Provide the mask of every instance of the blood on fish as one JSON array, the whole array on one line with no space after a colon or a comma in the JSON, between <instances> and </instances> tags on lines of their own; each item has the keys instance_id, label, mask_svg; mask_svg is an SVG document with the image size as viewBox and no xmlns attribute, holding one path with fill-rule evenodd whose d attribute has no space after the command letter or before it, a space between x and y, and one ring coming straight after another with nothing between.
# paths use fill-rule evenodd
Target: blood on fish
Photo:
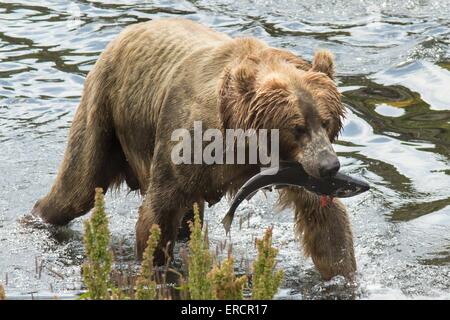
<instances>
[{"instance_id":1,"label":"blood on fish","mask_svg":"<svg viewBox=\"0 0 450 320\"><path fill-rule=\"evenodd\" d=\"M321 206L322 208L326 207L327 203L327 195L322 195L320 199Z\"/></svg>"},{"instance_id":2,"label":"blood on fish","mask_svg":"<svg viewBox=\"0 0 450 320\"><path fill-rule=\"evenodd\" d=\"M333 196L329 196L329 199L327 195L322 195L320 199L320 203L322 208L327 207L325 206L330 205L330 207L332 203L334 199L334 197Z\"/></svg>"}]
</instances>

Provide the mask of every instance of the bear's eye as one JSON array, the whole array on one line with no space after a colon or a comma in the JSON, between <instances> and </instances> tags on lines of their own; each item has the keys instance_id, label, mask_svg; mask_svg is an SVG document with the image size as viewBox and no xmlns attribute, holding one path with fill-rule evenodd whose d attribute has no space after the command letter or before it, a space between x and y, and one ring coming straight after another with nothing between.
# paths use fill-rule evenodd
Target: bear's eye
<instances>
[{"instance_id":1,"label":"bear's eye","mask_svg":"<svg viewBox=\"0 0 450 320\"><path fill-rule=\"evenodd\" d=\"M295 126L294 131L295 136L298 138L305 134L306 132L306 128L303 126Z\"/></svg>"},{"instance_id":2,"label":"bear's eye","mask_svg":"<svg viewBox=\"0 0 450 320\"><path fill-rule=\"evenodd\" d=\"M330 123L330 121L328 120L322 120L322 123L321 124L324 129L327 129L329 127Z\"/></svg>"}]
</instances>

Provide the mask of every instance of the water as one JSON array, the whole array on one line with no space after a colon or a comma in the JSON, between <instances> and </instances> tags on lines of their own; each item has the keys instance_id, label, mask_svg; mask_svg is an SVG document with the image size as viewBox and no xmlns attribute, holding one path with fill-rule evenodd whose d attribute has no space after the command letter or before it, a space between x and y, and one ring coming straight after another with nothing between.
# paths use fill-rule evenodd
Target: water
<instances>
[{"instance_id":1,"label":"water","mask_svg":"<svg viewBox=\"0 0 450 320\"><path fill-rule=\"evenodd\" d=\"M35 201L49 190L64 151L66 138L81 92L84 78L107 43L127 25L159 17L180 16L195 20L232 35L256 36L274 46L288 49L310 60L316 48L328 48L336 54L338 80L348 111L344 129L336 146L345 172L364 178L373 186L371 192L343 201L347 204L353 227L358 273L356 283L347 283L339 277L323 283L309 259L304 258L293 235L292 212L273 212L274 196L260 194L240 208L233 230L232 241L236 258L252 258L255 254L253 239L262 235L265 226L273 225L275 243L280 249L279 266L286 270L286 280L277 297L285 299L338 298L450 298L450 1L402 0L380 2L375 0L325 1L316 0L298 1L118 1L30 1L17 0L0 2L0 281L6 283L6 290L10 297L71 297L81 289L80 266L83 260L82 237L82 219L73 222L68 228L56 229L29 226L19 221L29 212ZM137 195L122 192L107 197L114 245L121 248L119 259L133 264L134 227L140 200ZM224 200L206 213L213 247L225 237L220 222L228 206ZM244 221L238 233L240 217Z\"/></svg>"}]
</instances>

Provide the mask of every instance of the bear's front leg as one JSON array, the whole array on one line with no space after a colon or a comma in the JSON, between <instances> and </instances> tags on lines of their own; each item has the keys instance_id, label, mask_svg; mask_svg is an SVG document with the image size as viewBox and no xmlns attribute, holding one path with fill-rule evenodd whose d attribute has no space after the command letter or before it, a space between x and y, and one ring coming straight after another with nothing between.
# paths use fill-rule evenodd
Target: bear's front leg
<instances>
[{"instance_id":1,"label":"bear's front leg","mask_svg":"<svg viewBox=\"0 0 450 320\"><path fill-rule=\"evenodd\" d=\"M356 270L356 265L354 253L353 237L349 220L345 207L339 199L334 199L330 204L330 200L324 207L321 203L320 197L316 195L303 190L292 188L282 191L280 201L283 207L293 206L295 211L296 234L303 237L303 245L306 256L311 256L314 263L321 275L323 279L328 280L337 275L342 275L348 279L352 279Z\"/></svg>"},{"instance_id":2,"label":"bear's front leg","mask_svg":"<svg viewBox=\"0 0 450 320\"><path fill-rule=\"evenodd\" d=\"M185 241L190 239L191 232L190 229L189 223L194 221L194 210L195 209L191 208L183 215L183 217L178 233L177 240ZM204 213L204 201L197 201L197 203L199 211L199 215L202 227L203 227Z\"/></svg>"},{"instance_id":3,"label":"bear's front leg","mask_svg":"<svg viewBox=\"0 0 450 320\"><path fill-rule=\"evenodd\" d=\"M156 265L164 265L166 258L166 254L172 257L174 244L176 240L181 221L187 210L188 209L179 207L180 201L178 201L172 197L155 197L156 194L148 193L145 198L139 210L139 217L136 226L136 253L138 260L142 260L143 255L145 248L146 248L150 230L153 224L157 224L161 230L161 235L159 243L154 255L154 260Z\"/></svg>"}]
</instances>

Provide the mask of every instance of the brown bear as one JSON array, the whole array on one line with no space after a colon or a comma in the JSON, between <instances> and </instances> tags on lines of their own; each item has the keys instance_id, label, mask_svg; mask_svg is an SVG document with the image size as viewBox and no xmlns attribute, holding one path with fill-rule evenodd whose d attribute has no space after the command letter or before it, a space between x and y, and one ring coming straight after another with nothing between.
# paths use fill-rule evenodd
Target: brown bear
<instances>
[{"instance_id":1,"label":"brown bear","mask_svg":"<svg viewBox=\"0 0 450 320\"><path fill-rule=\"evenodd\" d=\"M162 231L160 249L169 243L170 253L181 222L194 203L216 203L223 195L235 192L246 180L259 171L257 165L197 164L175 165L171 160L171 151L175 143L171 139L171 133L178 128L192 129L194 121L202 121L204 127L224 130L228 128L279 129L281 159L299 161L308 173L316 177L335 174L340 166L331 144L341 129L344 110L339 93L333 80L334 64L331 54L325 51L315 53L312 64L287 51L273 48L256 38L232 38L191 21L180 19L164 19L131 25L109 44L87 76L81 100L70 130L66 151L55 182L49 194L36 203L32 212L50 224L63 225L92 209L95 187L107 188L126 182L130 189L140 191L145 197L139 211L139 217L136 227L136 246L138 258L142 256L152 224L159 224ZM344 205L337 198L327 206L321 205L319 196L299 188L280 190L280 204L295 209L295 232L302 237L305 254L311 256L323 278L328 279L336 275L351 277L356 269L351 228ZM162 250L158 250L158 260L163 258Z\"/></svg>"}]
</instances>

